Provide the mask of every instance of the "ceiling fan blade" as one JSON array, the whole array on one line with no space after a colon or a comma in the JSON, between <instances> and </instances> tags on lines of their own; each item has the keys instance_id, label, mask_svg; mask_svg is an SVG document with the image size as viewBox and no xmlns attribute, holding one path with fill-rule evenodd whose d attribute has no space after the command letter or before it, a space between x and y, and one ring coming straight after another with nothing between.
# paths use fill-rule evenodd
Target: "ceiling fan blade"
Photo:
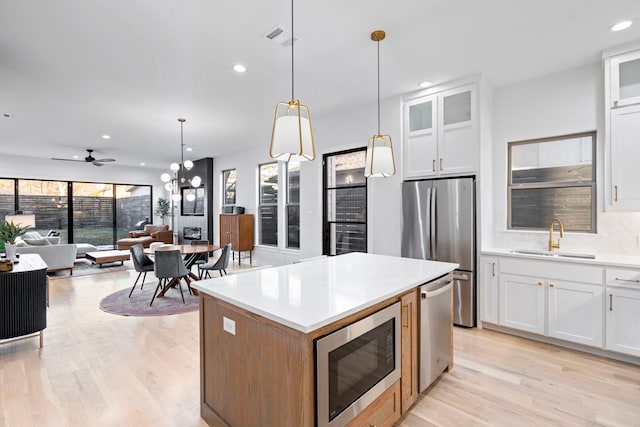
<instances>
[{"instance_id":1,"label":"ceiling fan blade","mask_svg":"<svg viewBox=\"0 0 640 427\"><path fill-rule=\"evenodd\" d=\"M66 161L81 162L85 162L85 160L75 159L56 158L50 158L53 160Z\"/></svg>"},{"instance_id":2,"label":"ceiling fan blade","mask_svg":"<svg viewBox=\"0 0 640 427\"><path fill-rule=\"evenodd\" d=\"M103 163L108 162L114 162L117 160L110 158L106 158L102 159L97 159L93 161L95 162L99 162Z\"/></svg>"},{"instance_id":3,"label":"ceiling fan blade","mask_svg":"<svg viewBox=\"0 0 640 427\"><path fill-rule=\"evenodd\" d=\"M103 164L98 162L97 160L95 161L94 161L91 163L95 166L96 166L100 167L104 165Z\"/></svg>"}]
</instances>

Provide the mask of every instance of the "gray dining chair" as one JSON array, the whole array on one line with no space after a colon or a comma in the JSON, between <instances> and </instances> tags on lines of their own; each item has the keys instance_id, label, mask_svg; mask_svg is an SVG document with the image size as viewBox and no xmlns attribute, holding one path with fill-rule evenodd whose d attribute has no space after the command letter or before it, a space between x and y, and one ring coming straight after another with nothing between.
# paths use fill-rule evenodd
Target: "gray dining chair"
<instances>
[{"instance_id":1,"label":"gray dining chair","mask_svg":"<svg viewBox=\"0 0 640 427\"><path fill-rule=\"evenodd\" d=\"M133 263L135 271L139 273L131 289L129 296L130 298L142 274L143 276L140 288L142 291L147 272L151 272L154 271L154 262L144 253L144 249L142 245L138 244L134 245L130 248L130 253Z\"/></svg>"},{"instance_id":2,"label":"gray dining chair","mask_svg":"<svg viewBox=\"0 0 640 427\"><path fill-rule=\"evenodd\" d=\"M231 249L232 245L230 243L224 246L219 257L215 262L211 263L207 263L199 266L200 279L207 278L211 277L209 272L213 270L218 270L221 276L227 274L226 270L229 265ZM204 271L204 277L202 276Z\"/></svg>"},{"instance_id":3,"label":"gray dining chair","mask_svg":"<svg viewBox=\"0 0 640 427\"><path fill-rule=\"evenodd\" d=\"M194 263L195 267L196 265L198 270L198 275L200 275L200 265L202 265L208 263L210 252L205 252L207 253L200 254L198 258ZM192 240L190 245L208 245L210 241L206 240Z\"/></svg>"},{"instance_id":4,"label":"gray dining chair","mask_svg":"<svg viewBox=\"0 0 640 427\"><path fill-rule=\"evenodd\" d=\"M185 265L181 254L179 250L170 250L166 251L163 250L155 252L155 257L154 270L155 274L158 279L158 283L151 301L150 307L154 301L159 289L169 286L177 285L179 287L183 303L185 303L184 296L181 284L183 278L187 284L188 289L191 294L190 280L188 276L189 272Z\"/></svg>"}]
</instances>

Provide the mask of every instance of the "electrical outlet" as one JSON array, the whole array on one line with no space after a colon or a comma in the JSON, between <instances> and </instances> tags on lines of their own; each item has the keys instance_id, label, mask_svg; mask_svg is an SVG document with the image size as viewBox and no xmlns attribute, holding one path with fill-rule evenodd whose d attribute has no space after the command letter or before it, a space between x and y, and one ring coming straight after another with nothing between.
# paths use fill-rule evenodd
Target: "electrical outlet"
<instances>
[{"instance_id":1,"label":"electrical outlet","mask_svg":"<svg viewBox=\"0 0 640 427\"><path fill-rule=\"evenodd\" d=\"M227 332L233 335L236 335L236 332L235 321L232 320L226 317L223 317L223 329Z\"/></svg>"}]
</instances>

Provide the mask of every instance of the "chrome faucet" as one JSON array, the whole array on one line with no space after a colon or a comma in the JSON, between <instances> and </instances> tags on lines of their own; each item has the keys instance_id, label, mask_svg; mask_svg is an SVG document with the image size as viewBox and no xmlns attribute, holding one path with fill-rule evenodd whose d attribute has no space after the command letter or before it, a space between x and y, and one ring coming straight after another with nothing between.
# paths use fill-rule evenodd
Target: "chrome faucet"
<instances>
[{"instance_id":1,"label":"chrome faucet","mask_svg":"<svg viewBox=\"0 0 640 427\"><path fill-rule=\"evenodd\" d=\"M562 239L564 230L563 229L563 224L560 219L554 217L551 221L549 231L549 236L548 249L550 252L554 250L554 248L560 249L560 239L561 237ZM556 222L559 226L559 231L560 235L557 243L553 243L553 236L554 226Z\"/></svg>"}]
</instances>

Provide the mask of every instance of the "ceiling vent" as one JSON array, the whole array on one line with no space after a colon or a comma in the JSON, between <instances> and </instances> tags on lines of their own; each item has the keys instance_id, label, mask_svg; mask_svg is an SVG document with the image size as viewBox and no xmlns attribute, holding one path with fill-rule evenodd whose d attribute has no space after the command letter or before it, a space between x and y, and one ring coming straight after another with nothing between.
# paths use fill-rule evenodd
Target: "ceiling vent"
<instances>
[{"instance_id":1,"label":"ceiling vent","mask_svg":"<svg viewBox=\"0 0 640 427\"><path fill-rule=\"evenodd\" d=\"M285 29L281 26L277 26L265 34L265 37L270 40L279 44L284 47L288 47L291 46L292 40L292 35L290 31ZM299 40L298 36L294 38L296 44Z\"/></svg>"}]
</instances>

